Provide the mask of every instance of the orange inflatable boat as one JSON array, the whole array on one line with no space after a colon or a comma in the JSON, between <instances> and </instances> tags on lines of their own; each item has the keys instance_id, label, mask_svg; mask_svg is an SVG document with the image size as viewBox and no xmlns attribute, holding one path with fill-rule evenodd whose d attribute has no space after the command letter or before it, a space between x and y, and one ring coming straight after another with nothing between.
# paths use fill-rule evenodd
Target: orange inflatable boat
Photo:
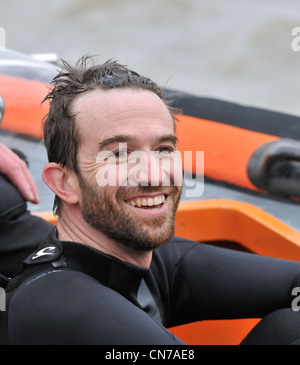
<instances>
[{"instance_id":1,"label":"orange inflatable boat","mask_svg":"<svg viewBox=\"0 0 300 365\"><path fill-rule=\"evenodd\" d=\"M203 151L204 159L204 189L193 197L185 193L187 189L183 185L183 194L176 219L176 234L194 240L265 255L296 260L300 259L300 205L298 201L300 197L300 117L188 94L173 90L166 90L166 96L174 101L176 106L182 108L182 114L178 116L177 132L180 152L190 151L194 158L199 151ZM12 148L18 149L26 156L32 173L39 187L41 202L38 206L28 204L31 211L55 224L57 218L51 213L53 198L52 194L44 185L41 178L42 167L46 162L46 154L41 137L41 122L47 112L47 104L40 104L49 89L52 77L56 74L59 67L54 64L40 61L33 57L7 50L0 50L0 141ZM189 344L237 344L260 319L245 319L241 320L199 322L169 329ZM197 158L183 160L184 172L187 183L194 184L197 177Z\"/></svg>"}]
</instances>

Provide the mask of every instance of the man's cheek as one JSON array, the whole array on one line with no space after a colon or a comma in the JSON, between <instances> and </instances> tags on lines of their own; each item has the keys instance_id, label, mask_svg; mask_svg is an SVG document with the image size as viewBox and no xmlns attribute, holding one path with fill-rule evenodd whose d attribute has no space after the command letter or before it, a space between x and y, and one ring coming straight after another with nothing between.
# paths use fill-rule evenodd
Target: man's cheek
<instances>
[{"instance_id":1,"label":"man's cheek","mask_svg":"<svg viewBox=\"0 0 300 365\"><path fill-rule=\"evenodd\" d=\"M96 166L97 170L96 175L96 181L98 185L98 186L102 187L109 186L117 186L117 164L115 155L112 152L108 151L102 151L98 153L96 160Z\"/></svg>"},{"instance_id":2,"label":"man's cheek","mask_svg":"<svg viewBox=\"0 0 300 365\"><path fill-rule=\"evenodd\" d=\"M182 160L181 155L179 151L175 151L168 157L161 159L161 166L163 177L162 185L165 186L182 186L183 180Z\"/></svg>"}]
</instances>

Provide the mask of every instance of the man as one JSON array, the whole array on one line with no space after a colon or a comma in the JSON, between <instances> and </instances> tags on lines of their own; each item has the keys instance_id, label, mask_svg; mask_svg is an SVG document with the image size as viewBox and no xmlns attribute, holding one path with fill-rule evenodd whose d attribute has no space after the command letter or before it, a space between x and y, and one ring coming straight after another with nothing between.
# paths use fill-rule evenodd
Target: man
<instances>
[{"instance_id":1,"label":"man","mask_svg":"<svg viewBox=\"0 0 300 365\"><path fill-rule=\"evenodd\" d=\"M14 344L52 344L165 345L182 344L181 340L171 334L166 327L205 319L263 317L270 313L270 322L284 319L286 315L293 320L287 331L274 330L266 335L263 324L244 343L271 341L278 343L297 343L299 324L298 314L291 309L291 290L300 283L300 263L286 261L217 248L173 237L175 212L180 199L181 187L176 183L177 161L174 109L164 99L161 91L154 82L113 61L88 67L89 58L83 58L75 68L65 63L65 70L54 79L54 87L45 100L50 100L50 110L44 124L44 135L49 161L43 172L43 179L56 195L54 207L58 217L57 225L38 249L26 258L23 271L10 281L7 289L9 343Z\"/></svg>"}]
</instances>

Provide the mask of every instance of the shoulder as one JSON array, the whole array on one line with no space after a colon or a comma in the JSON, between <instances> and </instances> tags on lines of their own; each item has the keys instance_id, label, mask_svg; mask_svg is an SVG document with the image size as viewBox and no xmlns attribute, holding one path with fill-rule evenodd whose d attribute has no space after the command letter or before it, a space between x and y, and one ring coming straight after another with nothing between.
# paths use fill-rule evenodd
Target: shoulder
<instances>
[{"instance_id":1,"label":"shoulder","mask_svg":"<svg viewBox=\"0 0 300 365\"><path fill-rule=\"evenodd\" d=\"M182 343L150 316L117 292L101 284L91 277L83 273L69 270L54 270L50 272L45 272L27 279L16 289L11 300L8 313L9 339L11 345L98 345L161 344L175 344Z\"/></svg>"},{"instance_id":2,"label":"shoulder","mask_svg":"<svg viewBox=\"0 0 300 365\"><path fill-rule=\"evenodd\" d=\"M49 266L28 276L9 293L9 309L10 313L21 309L32 312L33 308L38 309L43 307L46 305L45 311L52 307L53 303L65 303L67 306L69 298L76 299L85 292L85 296L88 291L93 292L93 289L101 290L103 286L97 281L88 275L81 272L60 268L56 269ZM67 307L62 306L60 310L65 311ZM78 303L75 299L73 306Z\"/></svg>"},{"instance_id":3,"label":"shoulder","mask_svg":"<svg viewBox=\"0 0 300 365\"><path fill-rule=\"evenodd\" d=\"M157 282L161 285L173 282L176 279L178 271L182 264L195 248L201 246L198 242L174 236L170 241L154 250L151 265L151 270L155 277Z\"/></svg>"},{"instance_id":4,"label":"shoulder","mask_svg":"<svg viewBox=\"0 0 300 365\"><path fill-rule=\"evenodd\" d=\"M83 304L88 307L90 299L95 299L99 293L103 293L109 289L90 276L82 272L59 268L57 269L48 267L29 276L11 292L9 303L9 310L10 314L20 311L29 311L28 315L36 310L43 311L50 313L54 308L57 315L60 311L61 314L66 313L70 314L75 308Z\"/></svg>"},{"instance_id":5,"label":"shoulder","mask_svg":"<svg viewBox=\"0 0 300 365\"><path fill-rule=\"evenodd\" d=\"M153 259L156 260L161 260L167 264L176 265L180 261L192 250L196 247L200 246L199 242L194 241L179 237L175 236L169 241L165 244L154 250L154 254Z\"/></svg>"},{"instance_id":6,"label":"shoulder","mask_svg":"<svg viewBox=\"0 0 300 365\"><path fill-rule=\"evenodd\" d=\"M10 340L12 344L69 344L83 343L91 339L84 337L85 328L95 325L102 325L108 318L99 316L123 300L119 294L98 282L98 281L86 274L76 271L60 269L51 269L36 273L25 280L13 291L9 301L8 312L8 317ZM92 330L87 331L91 334Z\"/></svg>"}]
</instances>

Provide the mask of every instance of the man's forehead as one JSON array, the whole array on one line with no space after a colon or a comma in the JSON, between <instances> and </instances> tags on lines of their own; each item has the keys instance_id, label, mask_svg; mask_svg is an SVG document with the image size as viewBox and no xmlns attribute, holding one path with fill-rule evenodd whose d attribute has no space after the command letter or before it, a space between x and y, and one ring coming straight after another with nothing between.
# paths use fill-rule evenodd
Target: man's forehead
<instances>
[{"instance_id":1,"label":"man's forehead","mask_svg":"<svg viewBox=\"0 0 300 365\"><path fill-rule=\"evenodd\" d=\"M112 104L117 103L122 104L122 101L126 100L126 101L130 100L134 101L138 98L139 100L144 99L151 99L163 102L155 93L149 90L143 89L126 88L122 88L106 89L97 88L90 91L77 95L72 103L71 107L76 113L76 111L80 112L80 109L92 104L94 107L99 104L105 107L109 106L110 102Z\"/></svg>"},{"instance_id":2,"label":"man's forehead","mask_svg":"<svg viewBox=\"0 0 300 365\"><path fill-rule=\"evenodd\" d=\"M90 104L94 104L95 102L100 103L103 99L107 100L108 99L110 95L114 90L105 90L98 88L97 89L91 90L78 95L75 97L71 105L71 111L76 114L80 113L85 110L85 108L90 106Z\"/></svg>"},{"instance_id":3,"label":"man's forehead","mask_svg":"<svg viewBox=\"0 0 300 365\"><path fill-rule=\"evenodd\" d=\"M97 140L98 144L103 139L109 136L122 133L141 134L149 134L153 127L159 133L174 133L174 121L165 103L152 91L141 89L135 89L124 88L120 89L114 89L104 90L98 89L78 96L71 111L76 116L75 118L82 140Z\"/></svg>"},{"instance_id":4,"label":"man's forehead","mask_svg":"<svg viewBox=\"0 0 300 365\"><path fill-rule=\"evenodd\" d=\"M84 119L85 125L90 122L108 119L117 119L126 116L144 115L150 118L154 118L168 120L173 124L173 119L168 108L160 97L150 90L126 88L121 88L117 89L111 89L105 90L101 89L97 89L87 92L76 97L71 106L71 114L75 115L78 122Z\"/></svg>"}]
</instances>

